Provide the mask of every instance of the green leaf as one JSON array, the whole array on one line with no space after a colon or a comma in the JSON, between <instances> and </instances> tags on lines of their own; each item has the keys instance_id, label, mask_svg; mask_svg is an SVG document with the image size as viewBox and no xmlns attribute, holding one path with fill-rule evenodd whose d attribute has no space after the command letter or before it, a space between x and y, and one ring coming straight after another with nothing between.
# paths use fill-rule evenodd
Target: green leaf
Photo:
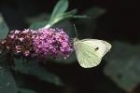
<instances>
[{"instance_id":1,"label":"green leaf","mask_svg":"<svg viewBox=\"0 0 140 93\"><path fill-rule=\"evenodd\" d=\"M47 28L52 27L54 25L65 20L67 20L71 18L87 18L87 16L83 15L74 15L78 12L77 11L75 8L74 10L72 10L68 12L67 12L60 16L54 19L52 20L54 21L49 21L49 23L44 27Z\"/></svg>"},{"instance_id":2,"label":"green leaf","mask_svg":"<svg viewBox=\"0 0 140 93\"><path fill-rule=\"evenodd\" d=\"M76 15L77 11L77 9L73 9L75 10L72 10L63 14L64 15L59 16L57 20L60 20L58 22L66 19L73 18L89 18L85 15Z\"/></svg>"},{"instance_id":3,"label":"green leaf","mask_svg":"<svg viewBox=\"0 0 140 93\"><path fill-rule=\"evenodd\" d=\"M4 39L7 35L9 31L9 29L5 22L4 21L2 15L0 13L0 39Z\"/></svg>"},{"instance_id":4,"label":"green leaf","mask_svg":"<svg viewBox=\"0 0 140 93\"><path fill-rule=\"evenodd\" d=\"M17 87L14 79L10 71L6 69L2 68L0 68L0 93L17 93Z\"/></svg>"},{"instance_id":5,"label":"green leaf","mask_svg":"<svg viewBox=\"0 0 140 93\"><path fill-rule=\"evenodd\" d=\"M77 10L73 10L68 12L62 14L62 15L57 17L50 21L48 23L45 27L45 28L49 28L60 22L62 22L62 21L73 17L73 15L77 13Z\"/></svg>"},{"instance_id":6,"label":"green leaf","mask_svg":"<svg viewBox=\"0 0 140 93\"><path fill-rule=\"evenodd\" d=\"M66 11L68 7L68 0L59 0L54 9L51 15L50 21L54 20L55 19L64 14L65 10Z\"/></svg>"},{"instance_id":7,"label":"green leaf","mask_svg":"<svg viewBox=\"0 0 140 93\"><path fill-rule=\"evenodd\" d=\"M59 86L63 85L63 84L59 78L59 77L52 73L48 71L43 67L41 66L34 60L30 61L32 60L28 61L28 63L24 64L26 63L22 60L24 59L16 59L14 60L15 62L15 70L17 70L21 72L22 73L23 73L35 76L42 80L52 83L56 84L57 85L61 85Z\"/></svg>"},{"instance_id":8,"label":"green leaf","mask_svg":"<svg viewBox=\"0 0 140 93\"><path fill-rule=\"evenodd\" d=\"M20 88L18 89L19 93L38 93L30 89Z\"/></svg>"},{"instance_id":9,"label":"green leaf","mask_svg":"<svg viewBox=\"0 0 140 93\"><path fill-rule=\"evenodd\" d=\"M111 51L111 53L108 53L110 54L106 57L107 63L107 64L104 70L104 73L112 79L118 86L127 91L130 91L138 85L140 81L140 67L139 69L140 63L140 54L139 56L140 52L140 45L134 46L130 45L130 44L118 42L114 42L112 45L113 47Z\"/></svg>"}]
</instances>

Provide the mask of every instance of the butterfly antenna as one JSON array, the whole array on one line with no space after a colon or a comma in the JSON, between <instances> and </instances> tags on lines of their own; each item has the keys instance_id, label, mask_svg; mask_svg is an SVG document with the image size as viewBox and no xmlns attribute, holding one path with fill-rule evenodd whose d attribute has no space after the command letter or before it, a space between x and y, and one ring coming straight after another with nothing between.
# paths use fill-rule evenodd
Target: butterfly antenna
<instances>
[{"instance_id":1,"label":"butterfly antenna","mask_svg":"<svg viewBox=\"0 0 140 93\"><path fill-rule=\"evenodd\" d=\"M74 26L74 30L76 35L76 38L78 38L78 34L75 23L73 26Z\"/></svg>"}]
</instances>

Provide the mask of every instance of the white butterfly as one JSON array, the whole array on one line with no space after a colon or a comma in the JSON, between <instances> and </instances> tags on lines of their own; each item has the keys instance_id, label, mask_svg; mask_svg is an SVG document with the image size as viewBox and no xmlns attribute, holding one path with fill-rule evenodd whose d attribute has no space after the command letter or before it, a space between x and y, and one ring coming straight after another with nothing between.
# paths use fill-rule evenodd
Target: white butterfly
<instances>
[{"instance_id":1,"label":"white butterfly","mask_svg":"<svg viewBox=\"0 0 140 93\"><path fill-rule=\"evenodd\" d=\"M87 39L79 40L76 38L74 38L73 43L77 58L80 65L85 68L90 68L96 66L101 62L102 58L111 48L111 44L110 44L107 42L102 40L94 39Z\"/></svg>"}]
</instances>

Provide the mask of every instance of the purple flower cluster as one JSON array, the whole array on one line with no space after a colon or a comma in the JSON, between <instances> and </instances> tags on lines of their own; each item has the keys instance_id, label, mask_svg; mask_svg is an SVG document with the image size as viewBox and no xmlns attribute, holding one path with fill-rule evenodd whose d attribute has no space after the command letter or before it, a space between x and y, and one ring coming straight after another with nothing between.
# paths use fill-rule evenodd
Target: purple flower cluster
<instances>
[{"instance_id":1,"label":"purple flower cluster","mask_svg":"<svg viewBox=\"0 0 140 93\"><path fill-rule=\"evenodd\" d=\"M70 53L71 53L73 49L72 50L72 46L70 42L69 37L62 29L58 29L58 28L56 29L39 29L36 37L34 38L33 43L34 48L36 56L37 55L42 55L48 58L51 57L55 58L58 57L64 57L64 58L68 57Z\"/></svg>"},{"instance_id":2,"label":"purple flower cluster","mask_svg":"<svg viewBox=\"0 0 140 93\"><path fill-rule=\"evenodd\" d=\"M0 49L6 51L8 51L14 54L18 54L26 56L33 56L47 58L51 58L64 57L64 58L68 57L73 50L72 45L70 42L69 37L62 29L44 29L44 28L36 31L27 29L23 31L15 30L10 32L6 38L0 41Z\"/></svg>"},{"instance_id":3,"label":"purple flower cluster","mask_svg":"<svg viewBox=\"0 0 140 93\"><path fill-rule=\"evenodd\" d=\"M27 29L23 31L15 30L10 32L7 37L3 40L1 40L0 45L2 50L10 52L16 54L20 54L25 56L29 56L33 50L32 49L32 43L34 36L35 38L36 32L32 30Z\"/></svg>"}]
</instances>

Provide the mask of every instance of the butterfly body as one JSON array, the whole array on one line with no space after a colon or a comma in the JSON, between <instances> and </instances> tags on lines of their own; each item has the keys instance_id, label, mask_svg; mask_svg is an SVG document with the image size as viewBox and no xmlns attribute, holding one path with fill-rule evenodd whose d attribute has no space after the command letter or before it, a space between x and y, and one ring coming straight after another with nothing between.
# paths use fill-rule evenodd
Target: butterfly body
<instances>
[{"instance_id":1,"label":"butterfly body","mask_svg":"<svg viewBox=\"0 0 140 93\"><path fill-rule=\"evenodd\" d=\"M74 38L73 43L74 48L76 53L77 59L80 65L85 68L89 68L97 66L101 61L103 56L110 50L111 46L112 45L107 42L102 40L94 39L84 39L80 40L76 38Z\"/></svg>"}]
</instances>

